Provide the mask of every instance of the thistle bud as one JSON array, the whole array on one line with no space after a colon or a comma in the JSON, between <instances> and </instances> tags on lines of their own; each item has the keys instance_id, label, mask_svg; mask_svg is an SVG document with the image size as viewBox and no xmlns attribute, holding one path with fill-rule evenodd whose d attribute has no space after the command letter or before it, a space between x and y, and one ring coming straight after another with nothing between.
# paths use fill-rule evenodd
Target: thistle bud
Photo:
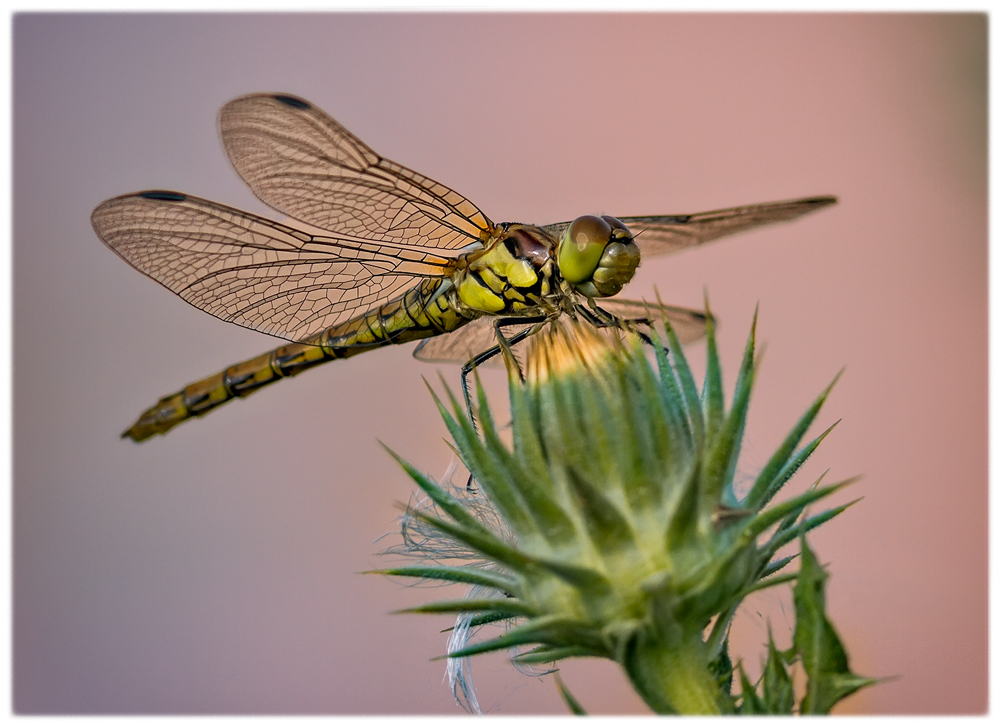
<instances>
[{"instance_id":1,"label":"thistle bud","mask_svg":"<svg viewBox=\"0 0 1000 727\"><path fill-rule=\"evenodd\" d=\"M807 517L805 509L847 483L818 487L773 506L770 501L826 434L795 451L830 389L826 389L791 432L745 496L738 498L732 484L754 376L754 330L746 345L731 404L726 411L711 316L707 324L708 372L700 392L669 323L665 326L669 351L654 335L655 369L638 338L615 329L599 329L564 316L530 339L523 376L510 376L511 444L502 439L480 387L478 430L455 397L438 404L461 458L477 484L475 507L468 491L448 490L404 464L434 506L411 509L408 517L465 549L468 557L454 566L421 565L382 572L464 583L474 586L477 597L428 605L414 611L460 613L460 627L505 620L511 626L503 635L451 649L450 660L490 651L517 648L521 665L544 664L579 656L604 657L620 664L638 693L657 713L716 714L738 710L725 676L733 674L725 643L731 618L747 593L790 578L774 575L789 559L776 559L777 550L841 511L843 507ZM504 527L489 526L481 514L484 500Z\"/></svg>"}]
</instances>

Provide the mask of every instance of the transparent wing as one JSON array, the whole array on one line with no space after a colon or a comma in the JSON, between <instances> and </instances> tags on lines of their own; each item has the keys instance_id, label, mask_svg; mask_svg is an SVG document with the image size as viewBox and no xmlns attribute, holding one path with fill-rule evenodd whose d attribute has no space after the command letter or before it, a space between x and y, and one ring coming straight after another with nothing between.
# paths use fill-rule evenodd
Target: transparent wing
<instances>
[{"instance_id":1,"label":"transparent wing","mask_svg":"<svg viewBox=\"0 0 1000 727\"><path fill-rule=\"evenodd\" d=\"M649 328L664 320L669 321L682 345L690 344L700 339L705 335L707 319L706 313L697 310L657 303L612 298L594 300L598 307L617 317L630 321L637 325L640 331L647 333ZM662 325L658 329L662 336Z\"/></svg>"},{"instance_id":2,"label":"transparent wing","mask_svg":"<svg viewBox=\"0 0 1000 727\"><path fill-rule=\"evenodd\" d=\"M445 249L457 249L486 239L494 226L472 202L445 186L382 157L327 114L298 97L279 94L254 94L232 100L220 110L219 124L222 141L233 166L260 199L272 207L302 221L326 230L370 239Z\"/></svg>"},{"instance_id":3,"label":"transparent wing","mask_svg":"<svg viewBox=\"0 0 1000 727\"><path fill-rule=\"evenodd\" d=\"M456 363L463 364L496 345L494 324L498 317L491 315L487 315L476 319L454 331L423 340L414 351L414 357L423 361L435 363ZM508 339L514 336L530 324L506 326L503 333ZM502 366L502 356L497 356L482 365L495 367Z\"/></svg>"},{"instance_id":4,"label":"transparent wing","mask_svg":"<svg viewBox=\"0 0 1000 727\"><path fill-rule=\"evenodd\" d=\"M219 318L252 329L291 340L301 340L362 313L398 295L424 277L449 274L450 260L425 251L334 236L313 236L288 226L213 202L175 192L149 191L113 198L99 205L92 214L92 225L103 242L133 266L193 305Z\"/></svg>"},{"instance_id":5,"label":"transparent wing","mask_svg":"<svg viewBox=\"0 0 1000 727\"><path fill-rule=\"evenodd\" d=\"M836 197L825 196L795 200L765 203L687 215L624 217L619 218L632 232L643 257L656 256L695 246L729 235L774 223L792 220L837 202ZM542 227L558 240L570 223L564 222Z\"/></svg>"},{"instance_id":6,"label":"transparent wing","mask_svg":"<svg viewBox=\"0 0 1000 727\"><path fill-rule=\"evenodd\" d=\"M603 299L596 301L599 307L614 316L632 322L641 332L648 333L650 327L665 319L670 321L682 346L696 341L705 335L706 316L703 312L686 308L622 299ZM419 360L436 363L465 363L497 344L494 325L497 316L488 315L477 319L454 331L422 341L414 351L414 356ZM530 325L526 323L504 326L504 335L509 339ZM503 367L502 356L496 356L481 365L485 367ZM513 347L515 355L523 351L528 339L524 339ZM608 335L619 335L620 331L614 328L601 329Z\"/></svg>"}]
</instances>

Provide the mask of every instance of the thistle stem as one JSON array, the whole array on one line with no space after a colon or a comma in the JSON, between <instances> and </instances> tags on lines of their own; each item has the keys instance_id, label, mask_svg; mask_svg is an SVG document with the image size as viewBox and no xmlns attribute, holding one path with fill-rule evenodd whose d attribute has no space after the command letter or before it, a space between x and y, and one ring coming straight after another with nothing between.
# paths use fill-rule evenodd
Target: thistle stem
<instances>
[{"instance_id":1,"label":"thistle stem","mask_svg":"<svg viewBox=\"0 0 1000 727\"><path fill-rule=\"evenodd\" d=\"M634 649L624 664L626 672L637 692L652 709L659 714L704 715L719 715L724 713L722 695L716 680L708 668L708 654L706 646L700 638L696 637L684 642L671 644L664 641L647 638L639 638Z\"/></svg>"}]
</instances>

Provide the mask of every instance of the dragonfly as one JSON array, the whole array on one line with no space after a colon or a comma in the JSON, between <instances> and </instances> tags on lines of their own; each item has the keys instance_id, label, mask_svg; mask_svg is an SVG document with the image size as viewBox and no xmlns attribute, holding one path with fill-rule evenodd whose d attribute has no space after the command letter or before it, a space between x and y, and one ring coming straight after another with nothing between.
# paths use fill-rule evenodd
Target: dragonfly
<instances>
[{"instance_id":1,"label":"dragonfly","mask_svg":"<svg viewBox=\"0 0 1000 727\"><path fill-rule=\"evenodd\" d=\"M151 189L104 200L90 218L98 237L126 262L198 308L225 321L287 340L286 344L184 387L145 410L122 436L140 442L273 383L324 363L390 345L421 341L413 354L423 361L463 363L463 387L468 402L467 376L561 316L577 317L609 330L636 330L669 320L683 345L704 335L707 314L696 310L615 298L643 259L681 250L763 225L790 220L835 203L836 197L822 196L738 207L696 214L625 217L586 215L556 224L493 223L474 203L447 187L383 157L319 108L297 96L279 92L238 97L222 107L217 121L223 146L233 167L258 198L287 217L280 222L181 192Z\"/></svg>"}]
</instances>

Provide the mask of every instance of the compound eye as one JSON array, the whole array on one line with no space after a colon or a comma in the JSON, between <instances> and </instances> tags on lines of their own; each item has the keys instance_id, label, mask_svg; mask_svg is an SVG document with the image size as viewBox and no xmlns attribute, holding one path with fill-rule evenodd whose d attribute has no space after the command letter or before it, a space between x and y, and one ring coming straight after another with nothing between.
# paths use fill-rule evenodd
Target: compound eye
<instances>
[{"instance_id":1,"label":"compound eye","mask_svg":"<svg viewBox=\"0 0 1000 727\"><path fill-rule=\"evenodd\" d=\"M560 270L565 280L571 284L581 283L589 279L597 268L605 248L612 238L612 226L603 218L590 215L585 215L574 220L564 234L559 244L558 259Z\"/></svg>"},{"instance_id":2,"label":"compound eye","mask_svg":"<svg viewBox=\"0 0 1000 727\"><path fill-rule=\"evenodd\" d=\"M610 239L611 233L611 227L606 218L587 215L579 217L571 223L568 233L569 240L580 248L593 244L605 245Z\"/></svg>"},{"instance_id":3,"label":"compound eye","mask_svg":"<svg viewBox=\"0 0 1000 727\"><path fill-rule=\"evenodd\" d=\"M631 234L626 225L616 218L608 215L602 215L601 219L608 223L613 230L622 231L631 236Z\"/></svg>"}]
</instances>

